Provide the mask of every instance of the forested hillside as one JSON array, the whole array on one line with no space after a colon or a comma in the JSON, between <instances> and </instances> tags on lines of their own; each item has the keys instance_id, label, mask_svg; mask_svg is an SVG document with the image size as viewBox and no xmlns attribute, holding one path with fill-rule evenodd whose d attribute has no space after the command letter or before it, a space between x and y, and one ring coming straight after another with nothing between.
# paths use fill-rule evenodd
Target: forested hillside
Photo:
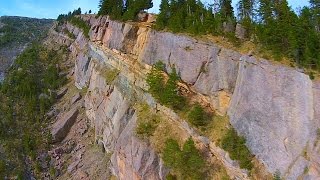
<instances>
[{"instance_id":1,"label":"forested hillside","mask_svg":"<svg viewBox=\"0 0 320 180\"><path fill-rule=\"evenodd\" d=\"M39 44L34 44L28 48L17 58L16 62L9 72L5 80L0 87L0 177L4 177L11 178L16 176L20 179L28 179L32 177L38 177L31 172L39 173L42 169L40 167L40 163L46 163L51 159L44 159L42 160L36 159L40 153L46 150L49 146L50 137L48 132L45 128L48 122L45 120L44 115L55 100L55 95L54 91L62 85L66 79L59 77L59 70L56 64L61 61L66 49L61 48L60 51L49 50Z\"/></svg>"},{"instance_id":2,"label":"forested hillside","mask_svg":"<svg viewBox=\"0 0 320 180\"><path fill-rule=\"evenodd\" d=\"M46 31L50 28L54 20L46 19L39 19L20 17L2 16L4 17L0 17L0 76L0 82L3 80L5 72L10 66L18 54L19 55L29 42L37 41L42 38L46 35Z\"/></svg>"},{"instance_id":3,"label":"forested hillside","mask_svg":"<svg viewBox=\"0 0 320 180\"><path fill-rule=\"evenodd\" d=\"M9 43L15 43L11 45L21 44L35 40L41 38L41 36L46 35L44 32L45 31L52 25L53 21L54 20L46 19L38 19L30 18L18 17L2 16L4 17L0 17L0 21L3 25L0 29L1 38L0 39L0 49L11 44Z\"/></svg>"}]
</instances>

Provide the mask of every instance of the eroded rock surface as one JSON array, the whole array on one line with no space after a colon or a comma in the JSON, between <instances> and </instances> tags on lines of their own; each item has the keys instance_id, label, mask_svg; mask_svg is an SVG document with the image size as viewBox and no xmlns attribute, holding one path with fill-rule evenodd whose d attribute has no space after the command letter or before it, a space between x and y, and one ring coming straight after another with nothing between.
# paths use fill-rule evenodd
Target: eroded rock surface
<instances>
[{"instance_id":1,"label":"eroded rock surface","mask_svg":"<svg viewBox=\"0 0 320 180\"><path fill-rule=\"evenodd\" d=\"M55 122L52 128L51 132L53 139L54 142L58 142L63 140L67 135L70 129L73 125L78 115L79 111L77 108L74 108L72 109L61 117L62 118L59 118L57 122Z\"/></svg>"}]
</instances>

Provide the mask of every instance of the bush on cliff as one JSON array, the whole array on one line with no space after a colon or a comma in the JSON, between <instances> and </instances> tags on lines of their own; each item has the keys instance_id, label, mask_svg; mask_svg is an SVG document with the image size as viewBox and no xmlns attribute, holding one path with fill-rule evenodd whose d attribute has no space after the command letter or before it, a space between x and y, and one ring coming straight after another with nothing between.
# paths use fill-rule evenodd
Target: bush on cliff
<instances>
[{"instance_id":1,"label":"bush on cliff","mask_svg":"<svg viewBox=\"0 0 320 180\"><path fill-rule=\"evenodd\" d=\"M200 104L195 104L191 110L188 114L188 118L189 122L196 126L204 126L208 123L211 118L211 114L207 113L202 107Z\"/></svg>"},{"instance_id":2,"label":"bush on cliff","mask_svg":"<svg viewBox=\"0 0 320 180\"><path fill-rule=\"evenodd\" d=\"M165 67L163 63L160 61L153 66L151 71L147 76L147 82L149 86L149 92L162 104L170 107L177 110L177 109L181 109L185 106L186 100L179 92L179 85L178 87L179 76L178 76L175 68L173 67L171 72L166 81L164 71Z\"/></svg>"},{"instance_id":3,"label":"bush on cliff","mask_svg":"<svg viewBox=\"0 0 320 180\"><path fill-rule=\"evenodd\" d=\"M242 168L250 170L253 168L252 159L253 157L248 149L245 144L246 142L245 138L240 136L238 136L237 132L232 128L230 129L229 129L227 133L223 138L221 143L221 147L225 150L229 152L230 158L233 160L238 160L239 162L240 168Z\"/></svg>"},{"instance_id":4,"label":"bush on cliff","mask_svg":"<svg viewBox=\"0 0 320 180\"><path fill-rule=\"evenodd\" d=\"M167 140L165 146L163 153L163 157L162 157L166 166L173 169L173 173L182 179L203 179L205 172L205 161L203 157L201 156L199 151L195 146L194 142L190 137L184 144L182 149L181 150L178 143L176 140L170 139Z\"/></svg>"},{"instance_id":5,"label":"bush on cliff","mask_svg":"<svg viewBox=\"0 0 320 180\"><path fill-rule=\"evenodd\" d=\"M160 116L152 112L152 111L148 105L146 104L142 104L137 107L138 117L136 132L138 136L143 138L147 138L153 135L161 119Z\"/></svg>"}]
</instances>

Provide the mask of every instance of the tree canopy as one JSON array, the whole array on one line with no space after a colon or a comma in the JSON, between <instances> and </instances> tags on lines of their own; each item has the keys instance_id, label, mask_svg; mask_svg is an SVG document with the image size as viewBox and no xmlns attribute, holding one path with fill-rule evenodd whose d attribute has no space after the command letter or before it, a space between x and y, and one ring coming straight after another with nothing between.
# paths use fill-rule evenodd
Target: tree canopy
<instances>
[{"instance_id":1,"label":"tree canopy","mask_svg":"<svg viewBox=\"0 0 320 180\"><path fill-rule=\"evenodd\" d=\"M136 20L137 16L140 11L146 10L152 8L153 6L152 0L123 0L100 0L99 5L99 10L98 14L101 15L108 15L112 18L116 20Z\"/></svg>"}]
</instances>

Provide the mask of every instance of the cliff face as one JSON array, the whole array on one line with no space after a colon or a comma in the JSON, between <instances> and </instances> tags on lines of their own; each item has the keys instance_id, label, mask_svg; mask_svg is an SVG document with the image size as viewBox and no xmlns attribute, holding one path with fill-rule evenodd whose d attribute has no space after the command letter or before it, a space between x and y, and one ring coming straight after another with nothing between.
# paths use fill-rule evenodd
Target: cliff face
<instances>
[{"instance_id":1,"label":"cliff face","mask_svg":"<svg viewBox=\"0 0 320 180\"><path fill-rule=\"evenodd\" d=\"M317 131L320 127L320 83L311 81L308 76L294 69L272 64L265 60L247 56L211 43L201 42L191 38L166 32L158 32L146 27L112 21L106 17L82 16L91 26L89 41L85 38L80 30L68 24L67 29L76 35L77 39L71 44L70 48L76 60L75 75L76 86L80 89L88 87L88 92L85 98L86 113L95 129L96 142L103 144L107 152L112 152L112 172L121 179L164 179L166 172L159 157L150 145L134 136L137 118L137 114L133 104L138 101L145 102L154 108L158 106L146 91L145 77L151 65L160 60L164 62L168 71L175 66L182 80L206 103L220 114L228 114L232 125L237 131L247 139L247 145L252 153L265 165L269 172L274 173L279 170L283 176L289 179L294 179L301 177L312 179L320 177L320 161ZM222 154L205 139L199 136L185 125L180 125L200 144L205 144L223 163L227 168L229 176L241 179L247 178L246 173L233 166L232 161ZM104 73L115 69L117 77L110 80ZM69 44L65 37L60 36L57 41ZM173 115L167 117L173 119Z\"/></svg>"}]
</instances>

